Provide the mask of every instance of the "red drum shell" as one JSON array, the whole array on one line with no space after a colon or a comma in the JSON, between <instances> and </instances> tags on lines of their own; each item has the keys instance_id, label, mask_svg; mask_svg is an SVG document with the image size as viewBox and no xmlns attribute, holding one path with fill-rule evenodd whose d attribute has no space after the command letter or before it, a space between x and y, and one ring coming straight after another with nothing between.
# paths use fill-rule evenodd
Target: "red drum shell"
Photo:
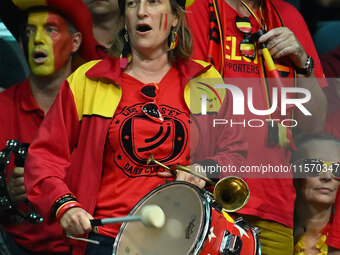
<instances>
[{"instance_id":1,"label":"red drum shell","mask_svg":"<svg viewBox=\"0 0 340 255\"><path fill-rule=\"evenodd\" d=\"M240 253L231 253L229 254L250 255L261 255L260 251L261 249L259 240L255 229L249 226L248 223L244 221L240 218L235 221L240 221L242 225L247 225L247 228L242 227L236 223L234 221L226 212L221 213L213 209L210 229L208 234L203 248L200 254L203 255L214 255L221 254L220 250L224 236L227 230L230 234L230 236L233 236L241 241Z\"/></svg>"},{"instance_id":2,"label":"red drum shell","mask_svg":"<svg viewBox=\"0 0 340 255\"><path fill-rule=\"evenodd\" d=\"M114 244L113 255L161 255L182 255L190 254L194 255L201 254L207 255L220 254L219 250L226 230L232 235L239 236L238 243L242 242L241 253L234 254L247 255L251 255L258 254L257 237L252 233L251 229L244 231L238 225L234 224L232 219L225 212L225 215L215 210L211 205L209 196L197 187L186 182L181 182L175 181L160 186L149 193L136 204L129 214L130 216L140 215L142 208L147 205L155 204L161 207L165 214L166 220L165 226L160 229L147 228L140 222L129 222L123 223L117 236Z\"/></svg>"}]
</instances>

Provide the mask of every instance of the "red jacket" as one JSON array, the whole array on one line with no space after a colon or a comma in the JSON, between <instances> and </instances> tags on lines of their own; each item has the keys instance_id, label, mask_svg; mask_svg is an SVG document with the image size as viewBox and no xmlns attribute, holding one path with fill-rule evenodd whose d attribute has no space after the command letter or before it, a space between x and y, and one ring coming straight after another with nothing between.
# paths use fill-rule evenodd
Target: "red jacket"
<instances>
[{"instance_id":1,"label":"red jacket","mask_svg":"<svg viewBox=\"0 0 340 255\"><path fill-rule=\"evenodd\" d=\"M118 59L107 59L100 61L93 61L84 65L74 72L62 86L60 93L41 126L37 136L29 148L29 154L26 162L25 181L28 198L46 220L55 220L55 216L51 214L51 209L56 200L66 194L73 193L86 211L93 215L101 182L104 146L110 122L121 97L120 81L121 71ZM204 135L204 144L196 153L196 160L209 159L213 160L221 165L239 165L246 155L246 144L241 130L237 127L229 128L222 126L212 129L212 118L230 118L232 110L231 106L232 101L225 89L216 89L223 105L216 101L217 106L213 106L208 110L218 111L218 114L194 115ZM194 95L189 95L193 90L193 85L187 84L192 77L208 78L217 78L209 82L224 83L219 74L213 67L203 62L198 63L191 60L186 62L180 60L176 66L179 72L186 101L193 114L199 114L200 107L196 107L193 101ZM82 254L85 248L85 242L73 248L74 254ZM199 106L201 104L198 97Z\"/></svg>"}]
</instances>

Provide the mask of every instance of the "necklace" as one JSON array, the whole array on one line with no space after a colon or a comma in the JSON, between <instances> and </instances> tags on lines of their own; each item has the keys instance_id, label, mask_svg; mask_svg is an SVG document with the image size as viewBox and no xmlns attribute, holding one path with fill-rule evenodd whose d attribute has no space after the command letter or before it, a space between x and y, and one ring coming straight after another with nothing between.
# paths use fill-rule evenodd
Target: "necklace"
<instances>
[{"instance_id":1,"label":"necklace","mask_svg":"<svg viewBox=\"0 0 340 255\"><path fill-rule=\"evenodd\" d=\"M322 235L316 243L315 246L319 251L317 254L318 255L327 255L328 251L328 247L325 243L326 239L326 235ZM307 247L304 241L304 237L303 236L295 246L295 255L310 255L304 252Z\"/></svg>"},{"instance_id":2,"label":"necklace","mask_svg":"<svg viewBox=\"0 0 340 255\"><path fill-rule=\"evenodd\" d=\"M330 223L329 223L321 230L322 235L317 242L316 242L314 247L320 251L316 254L319 255L327 255L328 253L328 247L325 242L326 242L326 237L330 227ZM294 248L295 250L294 254L297 255L310 255L306 253L305 254L306 247L307 249L304 239L306 237L302 236L298 242L296 244Z\"/></svg>"}]
</instances>

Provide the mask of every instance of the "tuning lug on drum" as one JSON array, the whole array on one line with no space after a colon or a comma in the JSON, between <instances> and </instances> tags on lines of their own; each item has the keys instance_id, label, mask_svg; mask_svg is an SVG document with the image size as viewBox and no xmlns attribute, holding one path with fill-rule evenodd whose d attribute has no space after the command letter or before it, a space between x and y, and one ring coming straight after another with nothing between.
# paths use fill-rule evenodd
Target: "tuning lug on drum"
<instances>
[{"instance_id":1,"label":"tuning lug on drum","mask_svg":"<svg viewBox=\"0 0 340 255\"><path fill-rule=\"evenodd\" d=\"M220 248L220 253L223 255L239 255L241 251L243 243L240 237L239 236L231 235L231 234L227 229L224 233Z\"/></svg>"}]
</instances>

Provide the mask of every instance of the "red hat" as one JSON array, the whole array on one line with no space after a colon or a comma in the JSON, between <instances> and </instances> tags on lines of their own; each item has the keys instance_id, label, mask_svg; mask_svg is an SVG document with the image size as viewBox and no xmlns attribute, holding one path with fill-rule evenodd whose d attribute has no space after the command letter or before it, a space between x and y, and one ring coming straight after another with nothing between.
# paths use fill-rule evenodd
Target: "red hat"
<instances>
[{"instance_id":1,"label":"red hat","mask_svg":"<svg viewBox=\"0 0 340 255\"><path fill-rule=\"evenodd\" d=\"M11 0L19 9L26 10L32 7L43 6L49 7L55 10L63 15L69 19L69 20L82 35L82 42L79 49L78 53L83 59L87 61L92 60L97 58L96 45L97 47L98 43L94 37L92 29L92 19L91 14L88 8L85 3L81 0Z\"/></svg>"}]
</instances>

